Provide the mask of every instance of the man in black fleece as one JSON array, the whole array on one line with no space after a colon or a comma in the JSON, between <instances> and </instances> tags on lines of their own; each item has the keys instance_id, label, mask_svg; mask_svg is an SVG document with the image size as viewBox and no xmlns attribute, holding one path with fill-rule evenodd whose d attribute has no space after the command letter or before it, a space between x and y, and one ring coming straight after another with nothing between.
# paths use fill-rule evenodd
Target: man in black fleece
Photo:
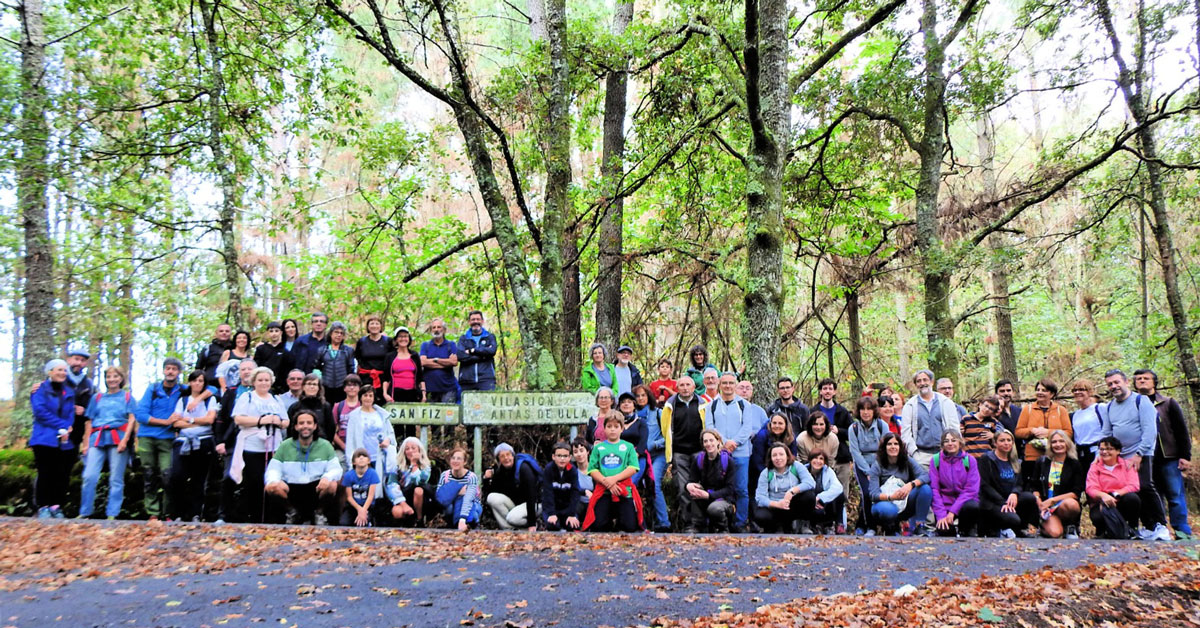
<instances>
[{"instance_id":1,"label":"man in black fleece","mask_svg":"<svg viewBox=\"0 0 1200 628\"><path fill-rule=\"evenodd\" d=\"M531 531L536 531L536 512L531 513L530 508L536 511L540 495L537 472L527 458L519 460L513 448L506 443L502 443L493 450L496 460L495 466L485 471L483 477L483 489L486 503L491 508L497 522L501 529L527 528Z\"/></svg>"}]
</instances>

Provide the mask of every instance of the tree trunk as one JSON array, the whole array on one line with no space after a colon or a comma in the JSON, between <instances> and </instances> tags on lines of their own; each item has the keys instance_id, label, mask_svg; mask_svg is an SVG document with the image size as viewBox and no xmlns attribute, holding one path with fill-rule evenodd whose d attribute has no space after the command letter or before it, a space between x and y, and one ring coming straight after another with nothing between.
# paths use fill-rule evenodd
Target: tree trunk
<instances>
[{"instance_id":1,"label":"tree trunk","mask_svg":"<svg viewBox=\"0 0 1200 628\"><path fill-rule=\"evenodd\" d=\"M1138 205L1136 209L1138 215L1139 251L1139 280L1141 296L1141 307L1140 312L1142 347L1142 357L1146 359L1149 348L1148 319L1149 314L1148 309L1149 304L1148 283L1148 255L1146 233L1146 217L1144 207ZM1142 198L1146 197L1144 189Z\"/></svg>"},{"instance_id":2,"label":"tree trunk","mask_svg":"<svg viewBox=\"0 0 1200 628\"><path fill-rule=\"evenodd\" d=\"M858 290L852 290L847 295L847 307L849 356L854 377L852 387L854 398L860 396L866 384L863 378L862 345L861 340L860 313L860 300Z\"/></svg>"},{"instance_id":3,"label":"tree trunk","mask_svg":"<svg viewBox=\"0 0 1200 628\"><path fill-rule=\"evenodd\" d=\"M24 334L22 338L23 351L16 400L19 408L24 408L29 400L25 392L40 377L44 363L55 356L55 330L53 277L54 263L52 242L49 231L49 210L46 196L49 176L48 153L49 130L46 112L50 105L45 81L46 65L45 61L46 41L42 0L22 0L18 7L21 35L19 44L21 60L19 97L22 111L17 132L20 154L16 165L17 201L22 220L24 240ZM22 433L30 426L27 412L15 412L10 432L14 435Z\"/></svg>"},{"instance_id":4,"label":"tree trunk","mask_svg":"<svg viewBox=\"0 0 1200 628\"><path fill-rule=\"evenodd\" d=\"M955 341L955 325L950 306L950 285L954 266L941 240L938 208L943 156L945 145L945 99L946 79L944 73L945 45L937 33L937 0L922 0L923 10L920 23L924 39L924 59L923 130L919 142L920 170L916 193L916 243L920 252L924 289L924 310L927 338L927 351L929 367L937 377L948 377L957 382L959 357Z\"/></svg>"},{"instance_id":5,"label":"tree trunk","mask_svg":"<svg viewBox=\"0 0 1200 628\"><path fill-rule=\"evenodd\" d=\"M898 290L893 293L897 319L897 339L899 376L901 384L907 383L911 375L911 366L909 356L911 341L911 331L907 324L907 295L905 291Z\"/></svg>"},{"instance_id":6,"label":"tree trunk","mask_svg":"<svg viewBox=\"0 0 1200 628\"><path fill-rule=\"evenodd\" d=\"M228 293L228 320L237 329L243 328L245 320L241 286L241 271L236 243L238 184L233 164L224 142L224 112L222 106L225 90L222 62L222 49L217 23L220 0L198 0L204 24L205 38L208 46L207 69L209 76L207 111L209 137L208 142L212 157L212 169L217 176L222 198L218 219L218 227L226 286Z\"/></svg>"},{"instance_id":7,"label":"tree trunk","mask_svg":"<svg viewBox=\"0 0 1200 628\"><path fill-rule=\"evenodd\" d=\"M550 350L559 356L558 381L571 376L565 364L566 352L571 354L569 359L575 366L573 379L577 380L582 340L580 336L578 270L564 269L564 225L568 214L573 214L570 208L569 189L571 178L570 148L571 128L569 106L571 94L569 70L566 48L567 29L565 0L548 0L546 14L549 66L546 127L547 149L545 160L547 177L542 231L546 236L543 241L540 278L543 291L541 304L548 331L543 337ZM566 334L561 333L565 327L564 307L569 292L574 304L573 319ZM574 242L568 249L576 249Z\"/></svg>"},{"instance_id":8,"label":"tree trunk","mask_svg":"<svg viewBox=\"0 0 1200 628\"><path fill-rule=\"evenodd\" d=\"M993 313L994 339L999 365L998 379L1007 379L1013 382L1014 389L1019 389L1009 290L1008 258L1006 252L1008 245L1007 240L1002 233L994 233L989 238L990 258L990 273ZM997 197L997 182L994 165L995 149L992 125L986 113L981 113L978 119L977 141L983 175L984 198L990 202Z\"/></svg>"},{"instance_id":9,"label":"tree trunk","mask_svg":"<svg viewBox=\"0 0 1200 628\"><path fill-rule=\"evenodd\" d=\"M561 380L569 386L579 381L582 362L582 322L580 284L580 270L578 240L579 233L573 204L567 200L563 201L563 224L567 225L562 236L562 259L569 261L562 271L562 319L560 356L561 366ZM551 75L552 84L561 92L551 95L554 101L562 100L562 105L552 102L552 106L568 106L570 97L569 82L569 69L564 64L560 70L552 63L552 72L562 72L564 76ZM551 55L565 55L565 17L556 17L557 22L553 23L559 42L556 48L551 41ZM570 168L569 155L570 122L560 121L561 125L566 129L565 167L568 178L563 186L569 185ZM529 5L539 4L541 0L530 0ZM548 38L551 32L547 31L543 34ZM566 199L566 193L556 190L556 194L561 192ZM553 7L554 11L560 11L559 7ZM535 27L534 36L538 35Z\"/></svg>"},{"instance_id":10,"label":"tree trunk","mask_svg":"<svg viewBox=\"0 0 1200 628\"><path fill-rule=\"evenodd\" d=\"M772 397L778 372L779 326L784 297L782 263L782 180L786 155L790 141L790 92L788 88L787 43L787 0L745 0L745 50L746 104L752 132L751 147L747 155L749 182L746 225L747 265L742 329L744 360L759 403L764 403Z\"/></svg>"},{"instance_id":11,"label":"tree trunk","mask_svg":"<svg viewBox=\"0 0 1200 628\"><path fill-rule=\"evenodd\" d=\"M135 324L138 309L134 307L133 278L133 267L119 270L123 273L118 290L122 311L127 312L128 317L121 329L118 338L118 364L126 371L127 377L132 373L133 365L133 344ZM135 248L134 224L131 218L123 217L122 233L121 237L124 249L132 256Z\"/></svg>"},{"instance_id":12,"label":"tree trunk","mask_svg":"<svg viewBox=\"0 0 1200 628\"><path fill-rule=\"evenodd\" d=\"M1151 228L1159 250L1163 281L1174 329L1179 361L1190 395L1193 408L1200 408L1200 374L1193 351L1191 331L1188 325L1188 312L1179 288L1176 255L1168 212L1162 168L1157 151L1157 143L1153 126L1146 124L1149 117L1146 103L1149 98L1145 71L1147 51L1146 41L1148 25L1146 19L1144 2L1139 0L1136 18L1138 43L1135 47L1135 69L1131 70L1124 59L1120 38L1115 28L1108 0L1097 0L1096 6L1110 43L1112 57L1118 69L1117 81L1132 117L1139 126L1137 141L1146 170L1146 178L1149 189L1149 202L1154 218Z\"/></svg>"},{"instance_id":13,"label":"tree trunk","mask_svg":"<svg viewBox=\"0 0 1200 628\"><path fill-rule=\"evenodd\" d=\"M624 171L625 123L627 91L626 60L622 59L621 67L607 75L605 86L605 106L603 124L603 147L601 167L603 193L607 200L601 220L598 243L599 253L599 272L595 314L597 340L613 351L621 341L622 308L623 196L618 193ZM633 17L634 4L631 0L617 3L612 26L613 35L622 36Z\"/></svg>"}]
</instances>

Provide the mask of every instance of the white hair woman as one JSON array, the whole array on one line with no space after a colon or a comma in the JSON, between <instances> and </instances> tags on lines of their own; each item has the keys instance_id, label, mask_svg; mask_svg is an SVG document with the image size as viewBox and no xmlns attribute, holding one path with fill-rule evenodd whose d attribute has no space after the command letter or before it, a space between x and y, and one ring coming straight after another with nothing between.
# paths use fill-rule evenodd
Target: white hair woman
<instances>
[{"instance_id":1,"label":"white hair woman","mask_svg":"<svg viewBox=\"0 0 1200 628\"><path fill-rule=\"evenodd\" d=\"M267 465L279 443L284 439L289 422L285 408L270 392L275 380L275 373L269 367L259 366L251 372L251 390L244 393L237 399L232 413L239 430L233 454L233 462L230 469L230 478L243 487L239 504L240 515L248 522L262 522L264 505L264 476Z\"/></svg>"}]
</instances>

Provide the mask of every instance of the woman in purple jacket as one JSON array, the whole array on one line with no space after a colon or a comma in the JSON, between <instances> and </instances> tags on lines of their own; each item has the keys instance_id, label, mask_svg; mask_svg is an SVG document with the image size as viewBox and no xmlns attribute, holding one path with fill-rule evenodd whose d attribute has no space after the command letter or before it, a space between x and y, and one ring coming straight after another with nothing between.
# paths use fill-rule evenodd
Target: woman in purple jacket
<instances>
[{"instance_id":1,"label":"woman in purple jacket","mask_svg":"<svg viewBox=\"0 0 1200 628\"><path fill-rule=\"evenodd\" d=\"M978 461L964 452L964 439L957 430L948 430L943 434L941 451L933 456L929 469L933 497L932 504L935 516L937 534L944 536L973 536L980 512L979 496L980 480Z\"/></svg>"}]
</instances>

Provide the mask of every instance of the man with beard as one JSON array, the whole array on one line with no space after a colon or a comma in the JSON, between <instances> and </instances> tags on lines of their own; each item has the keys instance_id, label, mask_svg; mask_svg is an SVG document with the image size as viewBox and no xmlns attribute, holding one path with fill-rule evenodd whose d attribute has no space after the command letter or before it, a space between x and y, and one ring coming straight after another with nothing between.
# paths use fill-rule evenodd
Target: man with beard
<instances>
[{"instance_id":1,"label":"man with beard","mask_svg":"<svg viewBox=\"0 0 1200 628\"><path fill-rule=\"evenodd\" d=\"M934 375L929 369L923 369L914 374L913 381L919 393L907 401L902 411L902 423L901 438L907 449L909 456L927 470L934 455L941 450L941 443L944 432L959 429L960 422L956 406L953 401L933 389Z\"/></svg>"},{"instance_id":2,"label":"man with beard","mask_svg":"<svg viewBox=\"0 0 1200 628\"><path fill-rule=\"evenodd\" d=\"M766 415L769 417L780 414L788 418L793 434L798 434L804 429L809 413L809 409L805 404L794 397L795 386L792 379L786 376L778 379L777 388L778 398L766 407Z\"/></svg>"}]
</instances>

